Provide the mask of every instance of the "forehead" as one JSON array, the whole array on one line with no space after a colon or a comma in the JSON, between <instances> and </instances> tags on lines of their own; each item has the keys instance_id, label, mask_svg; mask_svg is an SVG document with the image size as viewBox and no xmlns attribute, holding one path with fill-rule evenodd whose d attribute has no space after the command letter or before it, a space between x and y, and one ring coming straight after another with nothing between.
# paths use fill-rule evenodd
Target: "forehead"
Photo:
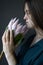
<instances>
[{"instance_id":1,"label":"forehead","mask_svg":"<svg viewBox=\"0 0 43 65\"><path fill-rule=\"evenodd\" d=\"M25 3L24 9L25 13L27 11L29 11L29 7L27 3Z\"/></svg>"}]
</instances>

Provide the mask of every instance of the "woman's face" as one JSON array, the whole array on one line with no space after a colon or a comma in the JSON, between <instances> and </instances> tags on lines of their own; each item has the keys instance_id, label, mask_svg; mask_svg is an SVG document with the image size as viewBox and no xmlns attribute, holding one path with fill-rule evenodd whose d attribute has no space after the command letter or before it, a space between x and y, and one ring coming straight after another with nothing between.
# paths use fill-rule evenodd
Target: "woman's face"
<instances>
[{"instance_id":1,"label":"woman's face","mask_svg":"<svg viewBox=\"0 0 43 65\"><path fill-rule=\"evenodd\" d=\"M31 14L29 10L28 4L26 3L25 2L24 13L25 11L24 19L26 22L28 28L32 28L34 25L34 23L33 23Z\"/></svg>"}]
</instances>

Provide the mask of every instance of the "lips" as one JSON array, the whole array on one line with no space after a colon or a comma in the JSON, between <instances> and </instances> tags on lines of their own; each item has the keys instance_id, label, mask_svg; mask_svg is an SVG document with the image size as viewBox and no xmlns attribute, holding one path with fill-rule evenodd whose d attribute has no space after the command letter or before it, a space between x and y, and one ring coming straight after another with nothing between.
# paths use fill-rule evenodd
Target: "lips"
<instances>
[{"instance_id":1,"label":"lips","mask_svg":"<svg viewBox=\"0 0 43 65\"><path fill-rule=\"evenodd\" d=\"M26 20L26 23L28 23L28 20Z\"/></svg>"}]
</instances>

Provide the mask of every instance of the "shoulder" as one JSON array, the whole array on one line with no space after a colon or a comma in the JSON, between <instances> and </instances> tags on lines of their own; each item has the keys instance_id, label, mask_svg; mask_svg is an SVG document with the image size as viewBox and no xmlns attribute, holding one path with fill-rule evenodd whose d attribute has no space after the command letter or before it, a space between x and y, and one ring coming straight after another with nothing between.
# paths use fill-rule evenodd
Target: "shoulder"
<instances>
[{"instance_id":1,"label":"shoulder","mask_svg":"<svg viewBox=\"0 0 43 65\"><path fill-rule=\"evenodd\" d=\"M19 59L19 65L43 65L43 39L38 42L38 43L33 46L31 48L28 48L27 52L25 48L27 48L27 47L24 48L24 50L22 49L22 51L21 50L22 54L20 54L19 58L21 58ZM24 52L26 53L24 54ZM25 50L25 51L24 50ZM22 52L23 51L23 52Z\"/></svg>"},{"instance_id":2,"label":"shoulder","mask_svg":"<svg viewBox=\"0 0 43 65\"><path fill-rule=\"evenodd\" d=\"M22 62L23 64L21 65L43 65L43 40L40 40L37 44L30 48L28 50L24 56L22 60Z\"/></svg>"},{"instance_id":3,"label":"shoulder","mask_svg":"<svg viewBox=\"0 0 43 65\"><path fill-rule=\"evenodd\" d=\"M43 50L38 56L33 63L33 65L43 65Z\"/></svg>"}]
</instances>

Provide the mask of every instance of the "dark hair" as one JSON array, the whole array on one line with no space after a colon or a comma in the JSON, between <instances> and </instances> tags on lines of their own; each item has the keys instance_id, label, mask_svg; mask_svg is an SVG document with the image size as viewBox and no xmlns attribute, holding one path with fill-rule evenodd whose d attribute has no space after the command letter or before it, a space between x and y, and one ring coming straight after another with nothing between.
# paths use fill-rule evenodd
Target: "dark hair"
<instances>
[{"instance_id":1,"label":"dark hair","mask_svg":"<svg viewBox=\"0 0 43 65\"><path fill-rule=\"evenodd\" d=\"M29 6L30 11L32 15L35 20L37 25L42 29L43 29L43 0L25 0L24 4L24 6L26 2Z\"/></svg>"}]
</instances>

